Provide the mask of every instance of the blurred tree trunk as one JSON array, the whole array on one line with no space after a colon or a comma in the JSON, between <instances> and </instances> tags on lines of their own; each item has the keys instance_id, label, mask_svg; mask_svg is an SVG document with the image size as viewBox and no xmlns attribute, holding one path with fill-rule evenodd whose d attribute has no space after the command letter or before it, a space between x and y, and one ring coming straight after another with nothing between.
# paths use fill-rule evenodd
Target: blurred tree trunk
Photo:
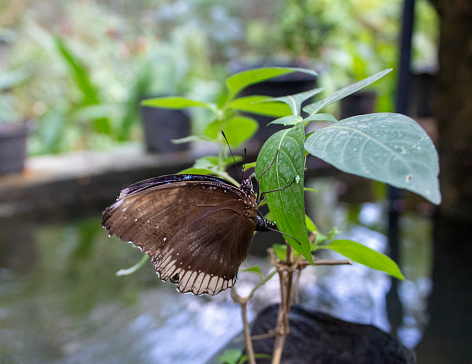
<instances>
[{"instance_id":1,"label":"blurred tree trunk","mask_svg":"<svg viewBox=\"0 0 472 364\"><path fill-rule=\"evenodd\" d=\"M439 64L437 96L435 102L435 114L438 125L438 148L440 163L440 181L443 200L436 213L434 229L434 245L433 290L429 304L430 324L425 333L425 337L417 349L418 363L468 363L472 362L472 269L472 0L431 0L438 12L440 20Z\"/></svg>"}]
</instances>

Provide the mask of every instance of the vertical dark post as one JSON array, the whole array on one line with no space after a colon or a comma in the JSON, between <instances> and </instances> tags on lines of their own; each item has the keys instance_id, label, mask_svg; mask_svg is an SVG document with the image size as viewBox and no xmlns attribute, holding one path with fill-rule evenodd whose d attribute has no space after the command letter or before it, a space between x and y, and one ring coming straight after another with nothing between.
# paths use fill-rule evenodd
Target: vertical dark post
<instances>
[{"instance_id":1,"label":"vertical dark post","mask_svg":"<svg viewBox=\"0 0 472 364\"><path fill-rule=\"evenodd\" d=\"M410 66L412 37L413 32L415 0L404 0L402 16L402 27L400 43L400 55L398 71L398 78L395 104L397 113L406 114L409 106L411 78ZM392 259L398 262L399 258L399 219L401 210L403 205L401 191L395 187L389 186L388 197L388 237L390 249L390 255ZM402 321L402 309L398 294L398 280L392 278L392 286L387 296L387 309L393 335L396 335L397 330Z\"/></svg>"}]
</instances>

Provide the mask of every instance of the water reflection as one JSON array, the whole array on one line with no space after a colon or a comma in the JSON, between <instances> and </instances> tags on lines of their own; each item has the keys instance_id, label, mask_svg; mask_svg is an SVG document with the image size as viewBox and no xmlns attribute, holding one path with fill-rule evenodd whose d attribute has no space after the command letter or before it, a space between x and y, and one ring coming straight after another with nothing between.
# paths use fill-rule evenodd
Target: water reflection
<instances>
[{"instance_id":1,"label":"water reflection","mask_svg":"<svg viewBox=\"0 0 472 364\"><path fill-rule=\"evenodd\" d=\"M0 245L0 362L103 363L205 363L221 348L242 329L239 306L233 304L227 292L212 298L178 294L173 284L163 284L158 280L150 263L131 276L116 277L114 272L133 265L141 258L140 251L114 237L110 238L100 226L98 216L51 222L37 217L1 221ZM384 274L359 265L309 268L303 272L300 284L300 303L350 321L373 324L388 332L385 295L390 286L390 279ZM408 279L401 287L400 295L404 305L403 324L399 333L401 341L413 348L421 337L427 318L425 304L431 288L430 275L431 253L427 239L429 224L426 220L405 216L404 225L404 255L401 262L402 269ZM382 204L365 204L352 207L339 205L328 181L323 188L323 201L316 201L314 215L323 231L334 225L338 226L346 237L360 242L380 251L388 250L384 229ZM275 277L259 292L250 306L250 319L264 306L278 301L278 281ZM256 274L247 273L240 275L237 287L240 293L248 292L258 281ZM251 257L245 265L259 264L265 273L270 269L267 259Z\"/></svg>"}]
</instances>

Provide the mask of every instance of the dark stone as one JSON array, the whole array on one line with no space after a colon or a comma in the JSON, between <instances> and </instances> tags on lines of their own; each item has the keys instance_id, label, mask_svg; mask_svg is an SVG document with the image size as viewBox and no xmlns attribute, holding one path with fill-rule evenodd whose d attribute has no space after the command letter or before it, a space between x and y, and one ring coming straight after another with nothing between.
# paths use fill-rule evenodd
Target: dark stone
<instances>
[{"instance_id":1,"label":"dark stone","mask_svg":"<svg viewBox=\"0 0 472 364\"><path fill-rule=\"evenodd\" d=\"M355 363L372 364L386 363L384 364L417 363L413 352L404 346L396 339L374 326L347 322L317 311L309 311L299 306L292 306L289 316L290 326L290 332L286 340L281 363L287 364L301 364L305 363L316 364L351 364ZM253 325L252 335L264 334L275 327L278 311L278 305L271 305L259 314ZM265 353L271 355L275 338L266 339L253 341L254 353ZM270 359L257 359L258 364L270 363Z\"/></svg>"}]
</instances>

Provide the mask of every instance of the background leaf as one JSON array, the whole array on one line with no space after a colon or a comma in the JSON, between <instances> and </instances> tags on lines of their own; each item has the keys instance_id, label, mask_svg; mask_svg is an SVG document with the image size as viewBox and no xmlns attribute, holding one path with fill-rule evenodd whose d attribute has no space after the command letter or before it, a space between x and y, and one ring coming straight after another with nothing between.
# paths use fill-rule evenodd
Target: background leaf
<instances>
[{"instance_id":1,"label":"background leaf","mask_svg":"<svg viewBox=\"0 0 472 364\"><path fill-rule=\"evenodd\" d=\"M291 115L283 117L282 117L275 120L269 123L268 125L275 124L289 125L293 125L300 122L303 122L303 118L300 116Z\"/></svg>"},{"instance_id":2,"label":"background leaf","mask_svg":"<svg viewBox=\"0 0 472 364\"><path fill-rule=\"evenodd\" d=\"M341 239L337 240L334 240L327 245L318 246L318 249L330 249L354 261L374 269L379 270L399 279L404 280L404 278L396 263L387 256L369 248L366 246L357 242L345 239Z\"/></svg>"},{"instance_id":3,"label":"background leaf","mask_svg":"<svg viewBox=\"0 0 472 364\"><path fill-rule=\"evenodd\" d=\"M288 68L277 67L273 68L263 68L253 69L246 71L240 72L229 77L226 82L227 87L229 91L229 99L233 98L238 92L247 87L253 84L261 82L272 78L291 73L296 72L301 72L317 76L317 73L314 71L298 68Z\"/></svg>"},{"instance_id":4,"label":"background leaf","mask_svg":"<svg viewBox=\"0 0 472 364\"><path fill-rule=\"evenodd\" d=\"M304 119L305 123L307 121L327 121L336 122L338 121L333 115L325 113L319 113L317 114L313 114L310 116Z\"/></svg>"},{"instance_id":5,"label":"background leaf","mask_svg":"<svg viewBox=\"0 0 472 364\"><path fill-rule=\"evenodd\" d=\"M279 131L270 137L263 146L258 156L255 173L257 178L273 161L278 149L277 157L272 165L263 176L260 181L261 191L270 191L288 186L298 175L298 183L294 183L283 191L272 192L265 195L270 211L279 230L296 238L301 245L288 237L284 237L291 246L312 262L305 219L304 196L304 152L303 148L304 134L303 124L299 123L292 128Z\"/></svg>"},{"instance_id":6,"label":"background leaf","mask_svg":"<svg viewBox=\"0 0 472 364\"><path fill-rule=\"evenodd\" d=\"M213 104L194 100L182 97L163 97L159 98L148 99L141 102L141 105L151 107L163 108L174 109L181 109L195 107L201 107L215 111L217 107Z\"/></svg>"},{"instance_id":7,"label":"background leaf","mask_svg":"<svg viewBox=\"0 0 472 364\"><path fill-rule=\"evenodd\" d=\"M236 116L228 120L223 122L216 120L208 125L204 132L208 136L213 139L216 139L219 133L223 130L231 147L237 147L244 142L253 136L257 130L259 126L257 122L253 119L248 117L240 116Z\"/></svg>"},{"instance_id":8,"label":"background leaf","mask_svg":"<svg viewBox=\"0 0 472 364\"><path fill-rule=\"evenodd\" d=\"M329 96L323 99L305 107L302 109L306 112L311 116L316 113L323 108L369 85L386 75L388 73L392 71L392 69L387 69L363 80L348 86L339 90L335 92Z\"/></svg>"},{"instance_id":9,"label":"background leaf","mask_svg":"<svg viewBox=\"0 0 472 364\"><path fill-rule=\"evenodd\" d=\"M309 136L305 143L305 149L311 154L322 159L343 171L379 181L420 194L435 204L439 204L441 200L438 178L439 169L437 152L431 140L423 129L412 119L401 114L379 113L351 117L319 130Z\"/></svg>"},{"instance_id":10,"label":"background leaf","mask_svg":"<svg viewBox=\"0 0 472 364\"><path fill-rule=\"evenodd\" d=\"M273 98L268 99L263 102L277 101L285 103L289 106L293 115L300 115L301 106L303 102L309 99L323 91L323 87L315 89L296 94L292 95Z\"/></svg>"},{"instance_id":11,"label":"background leaf","mask_svg":"<svg viewBox=\"0 0 472 364\"><path fill-rule=\"evenodd\" d=\"M241 97L233 100L228 107L242 111L268 116L277 117L282 117L290 114L291 112L290 108L288 105L278 102L261 102L261 101L269 99L269 96L263 96L255 95L251 96Z\"/></svg>"},{"instance_id":12,"label":"background leaf","mask_svg":"<svg viewBox=\"0 0 472 364\"><path fill-rule=\"evenodd\" d=\"M78 88L82 93L82 103L84 106L97 105L101 104L98 88L95 87L88 72L88 71L82 61L72 52L61 38L57 37L55 39L55 44L60 55L69 68L72 77ZM112 130L110 120L105 117L93 119L95 129L98 133L111 134Z\"/></svg>"}]
</instances>

